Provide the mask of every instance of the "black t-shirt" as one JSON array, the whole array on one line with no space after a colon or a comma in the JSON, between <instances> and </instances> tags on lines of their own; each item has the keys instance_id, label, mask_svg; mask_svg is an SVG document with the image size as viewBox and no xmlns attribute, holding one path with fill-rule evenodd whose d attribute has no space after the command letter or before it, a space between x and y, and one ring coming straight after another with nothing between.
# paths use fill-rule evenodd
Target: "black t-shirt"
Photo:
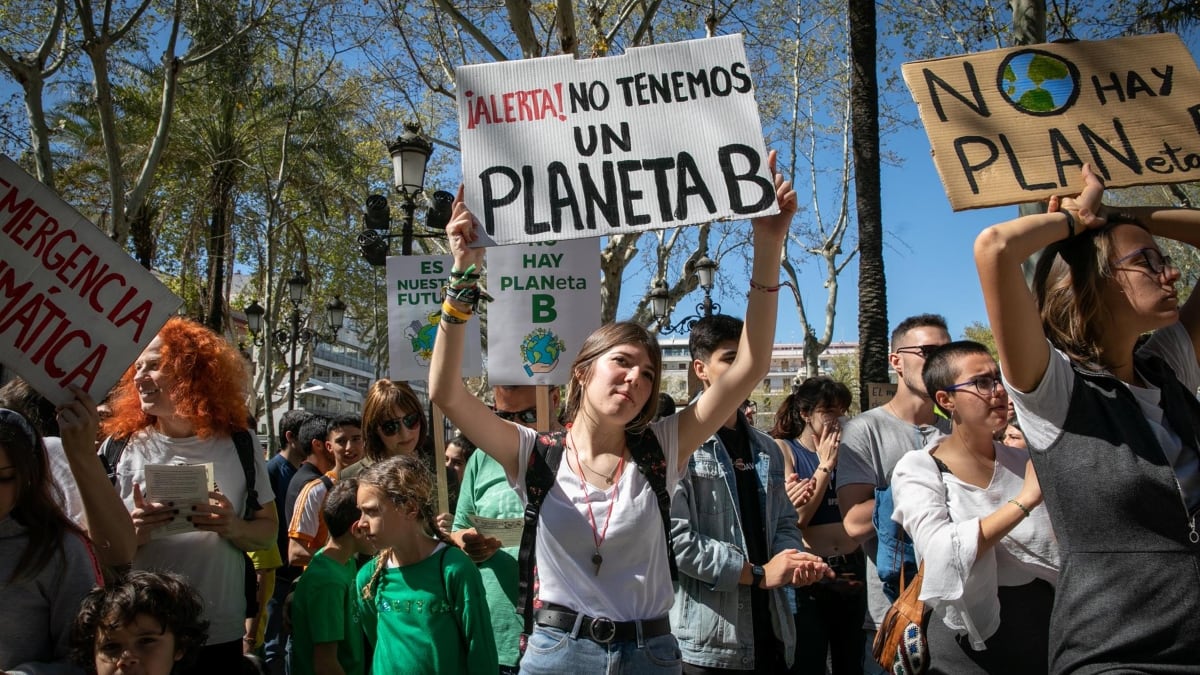
<instances>
[{"instance_id":1,"label":"black t-shirt","mask_svg":"<svg viewBox=\"0 0 1200 675\"><path fill-rule=\"evenodd\" d=\"M304 486L310 482L319 478L323 475L317 467L311 463L306 461L298 469L288 485L284 508L285 516L289 522L293 517L297 499ZM281 554L286 561L287 558L287 550L282 550Z\"/></svg>"},{"instance_id":2,"label":"black t-shirt","mask_svg":"<svg viewBox=\"0 0 1200 675\"><path fill-rule=\"evenodd\" d=\"M760 483L749 441L749 432L740 414L735 429L721 427L718 431L718 437L733 463L738 494L739 512L747 548L746 553L751 564L764 565L770 558L763 518L763 506L760 502ZM774 635L770 617L769 592L756 586L751 588L751 602L756 660L756 670L772 665L780 646Z\"/></svg>"}]
</instances>

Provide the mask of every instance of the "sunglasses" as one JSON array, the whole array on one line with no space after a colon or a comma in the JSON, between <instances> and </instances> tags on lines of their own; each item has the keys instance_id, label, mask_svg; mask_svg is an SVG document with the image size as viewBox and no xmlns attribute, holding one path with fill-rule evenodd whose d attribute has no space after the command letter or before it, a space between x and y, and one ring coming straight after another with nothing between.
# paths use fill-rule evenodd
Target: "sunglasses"
<instances>
[{"instance_id":1,"label":"sunglasses","mask_svg":"<svg viewBox=\"0 0 1200 675\"><path fill-rule=\"evenodd\" d=\"M492 409L496 416L508 421L529 425L537 423L537 412L536 408L530 408L518 411L504 411L498 410L493 407Z\"/></svg>"},{"instance_id":2,"label":"sunglasses","mask_svg":"<svg viewBox=\"0 0 1200 675\"><path fill-rule=\"evenodd\" d=\"M927 359L944 345L915 345L905 347L897 348L894 353L915 355L919 356L923 359Z\"/></svg>"},{"instance_id":3,"label":"sunglasses","mask_svg":"<svg viewBox=\"0 0 1200 675\"><path fill-rule=\"evenodd\" d=\"M401 424L407 429L411 430L416 428L420 425L421 419L420 413L411 413L400 418L388 420L380 424L380 429L385 436L392 436L398 433Z\"/></svg>"},{"instance_id":4,"label":"sunglasses","mask_svg":"<svg viewBox=\"0 0 1200 675\"><path fill-rule=\"evenodd\" d=\"M985 396L990 396L998 387L1003 389L1003 385L1001 379L990 375L979 376L965 382L952 385L945 388L945 391L951 392L970 387L973 387L978 394Z\"/></svg>"},{"instance_id":5,"label":"sunglasses","mask_svg":"<svg viewBox=\"0 0 1200 675\"><path fill-rule=\"evenodd\" d=\"M1155 276L1161 277L1171 268L1175 267L1170 256L1164 256L1158 249L1146 247L1133 252L1117 260L1113 266L1119 266L1132 260L1136 260L1135 265L1148 271Z\"/></svg>"}]
</instances>

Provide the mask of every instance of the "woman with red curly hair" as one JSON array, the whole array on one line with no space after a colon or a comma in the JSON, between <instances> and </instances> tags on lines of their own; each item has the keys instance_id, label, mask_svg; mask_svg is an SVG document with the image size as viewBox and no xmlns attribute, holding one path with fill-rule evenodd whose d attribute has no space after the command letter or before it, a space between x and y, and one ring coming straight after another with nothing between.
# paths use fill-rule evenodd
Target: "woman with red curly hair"
<instances>
[{"instance_id":1,"label":"woman with red curly hair","mask_svg":"<svg viewBox=\"0 0 1200 675\"><path fill-rule=\"evenodd\" d=\"M103 425L104 432L127 443L115 470L117 487L132 517L139 547L133 565L136 569L167 570L180 574L206 599L205 617L210 623L209 640L192 672L209 673L238 668L242 661L245 609L244 578L244 552L265 549L276 541L277 520L272 491L262 455L255 452L255 488L261 506L248 518L241 517L248 487L232 434L247 430L248 411L245 402L246 373L241 357L225 339L197 323L174 316L165 325L123 377L110 400L113 414ZM212 463L217 490L210 492L207 502L196 504L157 503L144 499L146 465L161 464L199 464ZM194 526L194 530L167 536L155 532L175 519L182 512Z\"/></svg>"}]
</instances>

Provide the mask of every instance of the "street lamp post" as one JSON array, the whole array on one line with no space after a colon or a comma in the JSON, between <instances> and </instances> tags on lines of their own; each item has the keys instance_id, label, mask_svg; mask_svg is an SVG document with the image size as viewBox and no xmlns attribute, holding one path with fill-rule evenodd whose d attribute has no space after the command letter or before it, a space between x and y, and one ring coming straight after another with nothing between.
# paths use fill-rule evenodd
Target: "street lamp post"
<instances>
[{"instance_id":1,"label":"street lamp post","mask_svg":"<svg viewBox=\"0 0 1200 675\"><path fill-rule=\"evenodd\" d=\"M310 281L297 269L288 281L288 296L292 307L289 318L289 329L276 329L272 334L276 347L281 350L286 345L289 350L289 378L288 411L293 410L295 406L296 374L296 351L298 345L306 345L321 339L334 342L344 323L346 306L338 296L326 304L327 322L331 336L327 337L312 329L301 326L304 318L300 308L304 301L307 288ZM263 320L266 312L255 300L244 310L247 318L247 328L255 345L262 346L265 335Z\"/></svg>"},{"instance_id":2,"label":"street lamp post","mask_svg":"<svg viewBox=\"0 0 1200 675\"><path fill-rule=\"evenodd\" d=\"M696 314L684 317L673 325L669 323L670 307L670 295L664 280L657 280L649 294L649 298L652 312L658 324L658 332L665 335L688 332L697 321L720 311L720 306L712 301L711 292L714 285L715 274L718 269L718 263L704 255L694 265L694 273L704 293L703 301L696 306Z\"/></svg>"},{"instance_id":3,"label":"street lamp post","mask_svg":"<svg viewBox=\"0 0 1200 675\"><path fill-rule=\"evenodd\" d=\"M402 227L402 255L412 255L413 225L415 207L414 198L423 191L427 164L433 150L432 143L420 133L419 127L413 123L406 123L404 132L388 148L393 163L395 189L403 196L401 207L405 215Z\"/></svg>"}]
</instances>

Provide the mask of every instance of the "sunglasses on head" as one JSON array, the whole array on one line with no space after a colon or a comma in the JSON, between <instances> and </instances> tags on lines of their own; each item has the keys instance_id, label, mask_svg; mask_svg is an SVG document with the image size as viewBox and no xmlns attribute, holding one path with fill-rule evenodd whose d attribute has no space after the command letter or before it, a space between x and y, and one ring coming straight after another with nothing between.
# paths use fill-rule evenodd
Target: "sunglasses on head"
<instances>
[{"instance_id":1,"label":"sunglasses on head","mask_svg":"<svg viewBox=\"0 0 1200 675\"><path fill-rule=\"evenodd\" d=\"M422 416L418 413L412 413L399 418L387 420L380 425L380 429L384 435L391 436L397 434L401 424L407 429L411 430L419 426Z\"/></svg>"},{"instance_id":2,"label":"sunglasses on head","mask_svg":"<svg viewBox=\"0 0 1200 675\"><path fill-rule=\"evenodd\" d=\"M504 420L528 425L537 423L537 412L536 408L530 408L518 411L501 411L493 407L492 410L497 416Z\"/></svg>"},{"instance_id":3,"label":"sunglasses on head","mask_svg":"<svg viewBox=\"0 0 1200 675\"><path fill-rule=\"evenodd\" d=\"M914 345L895 349L895 353L902 354L908 354L920 356L923 359L928 359L935 352L943 346L941 345Z\"/></svg>"}]
</instances>

